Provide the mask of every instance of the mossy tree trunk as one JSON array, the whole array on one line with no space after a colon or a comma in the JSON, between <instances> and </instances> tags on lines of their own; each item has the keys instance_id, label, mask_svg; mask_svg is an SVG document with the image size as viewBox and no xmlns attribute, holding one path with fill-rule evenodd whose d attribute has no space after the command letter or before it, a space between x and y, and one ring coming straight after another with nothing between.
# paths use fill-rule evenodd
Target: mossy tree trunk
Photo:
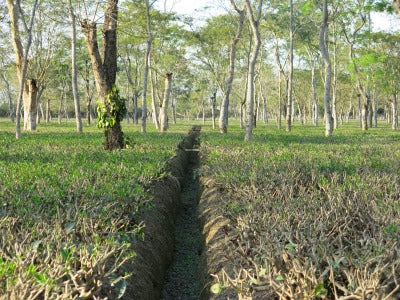
<instances>
[{"instance_id":1,"label":"mossy tree trunk","mask_svg":"<svg viewBox=\"0 0 400 300\"><path fill-rule=\"evenodd\" d=\"M99 107L105 108L104 114L111 120L100 126L104 127L105 137L105 144L104 146L106 150L111 150L124 148L125 144L120 122L122 121L121 116L112 107L117 104L117 98L111 96L115 87L117 66L117 32L118 0L107 0L105 8L105 13L104 22L102 30L102 56L101 56L97 38L97 24L86 19L81 22L81 26L84 34L92 65L98 96Z\"/></svg>"}]
</instances>

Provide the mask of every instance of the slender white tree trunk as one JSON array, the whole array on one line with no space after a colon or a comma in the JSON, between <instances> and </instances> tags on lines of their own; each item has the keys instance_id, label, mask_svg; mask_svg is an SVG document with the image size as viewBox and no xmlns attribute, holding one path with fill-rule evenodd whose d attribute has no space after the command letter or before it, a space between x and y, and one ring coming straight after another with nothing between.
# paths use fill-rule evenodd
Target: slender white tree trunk
<instances>
[{"instance_id":1,"label":"slender white tree trunk","mask_svg":"<svg viewBox=\"0 0 400 300\"><path fill-rule=\"evenodd\" d=\"M229 111L229 101L230 95L232 88L232 84L234 76L235 68L236 51L237 45L240 39L243 28L245 17L245 13L244 9L238 9L234 0L231 0L231 4L232 4L239 15L239 19L237 31L231 46L230 58L229 75L226 82L226 91L224 92L224 96L221 105L220 115L219 122L219 128L221 133L226 134L227 132L228 121Z\"/></svg>"},{"instance_id":2,"label":"slender white tree trunk","mask_svg":"<svg viewBox=\"0 0 400 300\"><path fill-rule=\"evenodd\" d=\"M149 63L151 47L153 39L152 32L151 33L150 14L150 7L149 0L145 0L146 8L146 14L147 38L147 46L145 56L144 76L143 83L142 106L142 117L141 132L146 134L147 107L147 92L149 67Z\"/></svg>"},{"instance_id":3,"label":"slender white tree trunk","mask_svg":"<svg viewBox=\"0 0 400 300\"><path fill-rule=\"evenodd\" d=\"M9 114L11 122L15 122L15 115L14 106L12 102L12 98L10 85L8 80L5 74L3 72L1 75L4 83L6 87L7 96L8 100L9 108Z\"/></svg>"},{"instance_id":4,"label":"slender white tree trunk","mask_svg":"<svg viewBox=\"0 0 400 300\"><path fill-rule=\"evenodd\" d=\"M294 42L293 19L293 0L289 0L290 15L289 28L289 68L288 95L287 99L286 122L286 132L290 132L292 127L293 107L293 72L294 74L293 65L293 52Z\"/></svg>"},{"instance_id":5,"label":"slender white tree trunk","mask_svg":"<svg viewBox=\"0 0 400 300\"><path fill-rule=\"evenodd\" d=\"M160 115L161 125L160 123L161 128L161 132L166 132L168 129L168 108L170 99L172 83L172 73L167 73L165 77L165 90L164 97L161 109Z\"/></svg>"},{"instance_id":6,"label":"slender white tree trunk","mask_svg":"<svg viewBox=\"0 0 400 300\"><path fill-rule=\"evenodd\" d=\"M324 95L324 99L325 121L325 135L330 137L333 133L333 124L330 101L331 80L332 74L331 62L328 51L326 43L326 32L328 25L328 13L327 0L324 0L323 7L323 11L322 22L320 27L319 42L321 50L322 55L324 59L325 65L325 72Z\"/></svg>"},{"instance_id":7,"label":"slender white tree trunk","mask_svg":"<svg viewBox=\"0 0 400 300\"><path fill-rule=\"evenodd\" d=\"M333 29L333 35L334 39L333 44L334 49L333 52L333 69L332 96L332 111L333 123L334 129L338 129L338 125L337 104L337 40L336 27L334 24Z\"/></svg>"},{"instance_id":8,"label":"slender white tree trunk","mask_svg":"<svg viewBox=\"0 0 400 300\"><path fill-rule=\"evenodd\" d=\"M261 17L261 12L263 0L260 0L258 6L257 14L258 15L254 16L253 10L249 0L245 0L245 5L249 21L251 26L253 39L253 48L250 56L247 83L247 106L248 122L246 128L245 137L245 141L251 141L253 133L254 107L254 87L255 67L259 51L261 45L261 41L259 27L259 21Z\"/></svg>"},{"instance_id":9,"label":"slender white tree trunk","mask_svg":"<svg viewBox=\"0 0 400 300\"><path fill-rule=\"evenodd\" d=\"M158 113L159 106L157 104L156 98L156 94L154 80L152 71L151 66L151 57L149 60L149 72L151 89L152 109L153 117L153 121L155 125L157 130L160 130L159 114Z\"/></svg>"},{"instance_id":10,"label":"slender white tree trunk","mask_svg":"<svg viewBox=\"0 0 400 300\"><path fill-rule=\"evenodd\" d=\"M215 113L216 107L216 92L214 92L210 99L211 99L212 118L212 125L214 130L216 127L216 123L215 119L216 117Z\"/></svg>"},{"instance_id":11,"label":"slender white tree trunk","mask_svg":"<svg viewBox=\"0 0 400 300\"><path fill-rule=\"evenodd\" d=\"M374 107L373 111L374 117L374 127L377 128L378 126L378 93L375 89L374 94Z\"/></svg>"},{"instance_id":12,"label":"slender white tree trunk","mask_svg":"<svg viewBox=\"0 0 400 300\"><path fill-rule=\"evenodd\" d=\"M393 130L397 130L398 128L398 96L396 91L394 94L393 102L391 103L392 105L392 128Z\"/></svg>"},{"instance_id":13,"label":"slender white tree trunk","mask_svg":"<svg viewBox=\"0 0 400 300\"><path fill-rule=\"evenodd\" d=\"M77 68L76 45L76 20L75 15L72 4L72 0L69 0L68 2L71 21L72 36L71 39L71 47L72 69L72 86L74 99L74 103L76 123L77 132L82 132L82 121L80 107L80 102L78 90L78 79Z\"/></svg>"}]
</instances>

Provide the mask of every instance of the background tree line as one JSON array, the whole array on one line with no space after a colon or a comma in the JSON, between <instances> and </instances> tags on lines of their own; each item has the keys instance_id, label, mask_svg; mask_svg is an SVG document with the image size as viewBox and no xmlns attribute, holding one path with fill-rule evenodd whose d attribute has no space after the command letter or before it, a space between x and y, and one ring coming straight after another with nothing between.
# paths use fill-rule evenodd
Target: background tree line
<instances>
[{"instance_id":1,"label":"background tree line","mask_svg":"<svg viewBox=\"0 0 400 300\"><path fill-rule=\"evenodd\" d=\"M319 124L324 123L326 135L331 135L342 123L357 118L363 131L378 126L379 119L392 124L393 130L398 128L399 54L399 31L377 32L372 30L371 13L375 11L391 12L398 9L398 2L366 0L347 1L263 0L225 1L226 13L209 17L201 24L192 19L156 7L156 1L116 1L75 0L63 1L8 0L1 7L0 63L1 95L1 115L7 114L13 122L18 115L24 116L24 130L35 130L38 123L64 120L75 117L78 131L82 131L81 118L91 125L93 118L103 119L103 128L110 134L123 118L141 125L141 131L145 133L148 119L162 132L177 119L210 118L223 134L228 132L228 120L234 118L239 120L246 133L246 139L251 141L252 127L274 121L279 128L284 126L290 132L293 122ZM120 103L124 107L118 117L111 117ZM118 146L123 147L123 136L119 136ZM104 114L97 103L103 104Z\"/></svg>"}]
</instances>

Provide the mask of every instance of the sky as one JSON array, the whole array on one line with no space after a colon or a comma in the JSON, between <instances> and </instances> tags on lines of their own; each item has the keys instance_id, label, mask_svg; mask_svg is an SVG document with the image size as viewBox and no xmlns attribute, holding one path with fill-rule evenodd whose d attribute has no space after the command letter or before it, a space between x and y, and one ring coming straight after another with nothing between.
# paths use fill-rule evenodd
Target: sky
<instances>
[{"instance_id":1,"label":"sky","mask_svg":"<svg viewBox=\"0 0 400 300\"><path fill-rule=\"evenodd\" d=\"M180 14L188 15L192 17L199 22L210 16L222 13L226 10L223 4L227 2L223 0L158 0L156 3L156 7L162 10L165 8L169 11L174 11ZM373 30L390 31L388 30L400 31L400 17L397 15L393 15L391 16L385 13L372 13ZM207 10L202 8L207 7Z\"/></svg>"}]
</instances>

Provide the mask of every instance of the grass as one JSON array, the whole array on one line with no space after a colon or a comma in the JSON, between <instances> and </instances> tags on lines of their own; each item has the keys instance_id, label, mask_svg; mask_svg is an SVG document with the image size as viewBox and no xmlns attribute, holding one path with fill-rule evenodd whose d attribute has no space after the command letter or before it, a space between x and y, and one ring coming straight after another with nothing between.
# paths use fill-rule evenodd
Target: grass
<instances>
[{"instance_id":1,"label":"grass","mask_svg":"<svg viewBox=\"0 0 400 300\"><path fill-rule=\"evenodd\" d=\"M107 152L102 149L103 134L94 127L86 127L83 134L74 133L74 124L70 122L61 124L41 124L36 133L25 133L20 141L14 138L14 125L5 120L0 120L0 294L2 299L69 299L99 297L115 298L124 291L126 278L130 275L121 266L136 255L131 251L131 245L140 242L142 224L136 220L137 212L151 205L151 196L147 190L153 180L162 176L167 159L173 155L177 144L182 138L185 127L177 133L159 134L153 130L145 135L138 133L138 128L131 125L125 126L125 135L129 141L129 148L121 151ZM104 294L107 289L111 294Z\"/></svg>"},{"instance_id":2,"label":"grass","mask_svg":"<svg viewBox=\"0 0 400 300\"><path fill-rule=\"evenodd\" d=\"M227 137L210 132L202 135L202 150L204 157L202 170L203 176L212 177L223 188L225 201L221 203L221 213L231 221L226 233L227 259L232 263L219 274L219 281L223 283L224 289L243 295L267 295L271 298L289 299L340 299L388 299L399 297L400 262L398 254L400 250L400 135L385 126L362 133L355 122L338 129L331 138L324 138L322 128L304 127L295 127L291 133L276 130L272 126L256 128L253 143L244 144L241 130L233 129Z\"/></svg>"}]
</instances>

